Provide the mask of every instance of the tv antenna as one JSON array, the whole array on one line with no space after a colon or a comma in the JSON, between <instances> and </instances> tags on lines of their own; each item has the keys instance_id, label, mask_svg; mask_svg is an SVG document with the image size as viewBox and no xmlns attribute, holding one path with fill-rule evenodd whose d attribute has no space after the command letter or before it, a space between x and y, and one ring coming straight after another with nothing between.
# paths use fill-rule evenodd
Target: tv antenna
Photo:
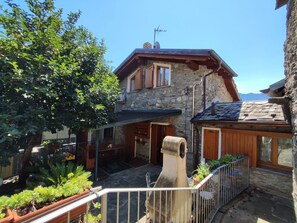
<instances>
[{"instance_id":1,"label":"tv antenna","mask_svg":"<svg viewBox=\"0 0 297 223\"><path fill-rule=\"evenodd\" d=\"M153 44L155 44L156 34L156 33L161 32L167 32L167 30L164 30L159 28L161 26L159 26L156 28L154 28L154 40Z\"/></svg>"}]
</instances>

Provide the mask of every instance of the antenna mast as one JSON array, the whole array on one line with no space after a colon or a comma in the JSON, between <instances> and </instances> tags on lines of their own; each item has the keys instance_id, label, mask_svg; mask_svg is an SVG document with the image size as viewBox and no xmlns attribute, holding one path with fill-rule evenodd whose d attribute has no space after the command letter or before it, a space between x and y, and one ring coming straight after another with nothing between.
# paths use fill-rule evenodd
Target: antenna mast
<instances>
[{"instance_id":1,"label":"antenna mast","mask_svg":"<svg viewBox=\"0 0 297 223\"><path fill-rule=\"evenodd\" d=\"M167 32L167 30L159 29L160 26L156 27L158 28L154 28L154 40L153 44L155 44L156 37L156 33L161 32Z\"/></svg>"}]
</instances>

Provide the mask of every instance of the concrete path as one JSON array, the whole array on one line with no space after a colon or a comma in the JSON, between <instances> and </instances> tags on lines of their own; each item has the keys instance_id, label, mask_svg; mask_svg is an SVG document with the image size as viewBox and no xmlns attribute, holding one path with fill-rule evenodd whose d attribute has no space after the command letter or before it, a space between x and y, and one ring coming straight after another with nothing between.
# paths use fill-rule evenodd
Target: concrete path
<instances>
[{"instance_id":1,"label":"concrete path","mask_svg":"<svg viewBox=\"0 0 297 223\"><path fill-rule=\"evenodd\" d=\"M236 197L233 201L222 208L220 210L217 214L213 222L214 223L239 223L237 222L246 223L295 223L296 221L294 213L294 208L292 200L285 198L265 193L265 192L255 189L250 189Z\"/></svg>"}]
</instances>

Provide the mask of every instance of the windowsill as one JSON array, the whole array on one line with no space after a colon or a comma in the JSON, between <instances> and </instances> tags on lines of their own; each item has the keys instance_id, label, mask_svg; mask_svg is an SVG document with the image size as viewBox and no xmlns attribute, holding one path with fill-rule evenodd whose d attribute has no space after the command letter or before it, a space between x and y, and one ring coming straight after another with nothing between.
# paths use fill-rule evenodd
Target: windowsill
<instances>
[{"instance_id":1,"label":"windowsill","mask_svg":"<svg viewBox=\"0 0 297 223\"><path fill-rule=\"evenodd\" d=\"M136 90L127 92L127 94L139 93L140 92L144 90L149 90L158 89L167 88L171 87L171 85L167 85L165 86L161 86L149 88L144 88L140 90Z\"/></svg>"},{"instance_id":2,"label":"windowsill","mask_svg":"<svg viewBox=\"0 0 297 223\"><path fill-rule=\"evenodd\" d=\"M152 89L166 88L170 87L172 85L166 85L164 86L157 86Z\"/></svg>"}]
</instances>

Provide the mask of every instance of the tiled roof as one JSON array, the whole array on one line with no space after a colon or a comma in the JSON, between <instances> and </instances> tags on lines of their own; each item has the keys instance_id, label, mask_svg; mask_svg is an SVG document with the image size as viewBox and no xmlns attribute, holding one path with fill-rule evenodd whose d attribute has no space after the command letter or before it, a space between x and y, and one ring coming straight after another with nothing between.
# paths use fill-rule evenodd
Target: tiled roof
<instances>
[{"instance_id":1,"label":"tiled roof","mask_svg":"<svg viewBox=\"0 0 297 223\"><path fill-rule=\"evenodd\" d=\"M207 109L202 113L196 115L192 120L192 122L197 122L218 121L226 121L249 122L285 122L283 111L281 105L273 103L269 103L268 101L252 101L244 102L240 101L240 102L217 103L213 105Z\"/></svg>"}]
</instances>

